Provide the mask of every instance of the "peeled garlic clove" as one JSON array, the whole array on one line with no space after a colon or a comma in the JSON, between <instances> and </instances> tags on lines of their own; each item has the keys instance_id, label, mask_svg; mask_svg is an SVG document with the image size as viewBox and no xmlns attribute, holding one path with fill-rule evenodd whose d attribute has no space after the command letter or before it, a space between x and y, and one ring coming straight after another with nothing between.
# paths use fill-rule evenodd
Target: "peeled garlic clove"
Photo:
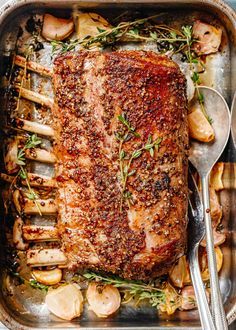
<instances>
[{"instance_id":1,"label":"peeled garlic clove","mask_svg":"<svg viewBox=\"0 0 236 330\"><path fill-rule=\"evenodd\" d=\"M224 187L222 179L224 170L224 164L223 162L219 162L215 164L210 174L210 186L217 191L224 189Z\"/></svg>"},{"instance_id":2,"label":"peeled garlic clove","mask_svg":"<svg viewBox=\"0 0 236 330\"><path fill-rule=\"evenodd\" d=\"M181 288L187 283L190 283L190 277L188 264L186 260L186 256L181 256L178 261L172 269L169 275L172 282L176 287Z\"/></svg>"},{"instance_id":3,"label":"peeled garlic clove","mask_svg":"<svg viewBox=\"0 0 236 330\"><path fill-rule=\"evenodd\" d=\"M212 223L213 226L217 226L219 224L222 217L222 206L220 205L218 197L216 192L215 189L210 186L209 188L210 200L210 211Z\"/></svg>"},{"instance_id":4,"label":"peeled garlic clove","mask_svg":"<svg viewBox=\"0 0 236 330\"><path fill-rule=\"evenodd\" d=\"M205 281L209 280L210 276L209 275L209 270L205 266L207 263L207 255L205 251L205 254L203 254L200 261L201 269L205 268L204 269L201 273L202 280ZM221 248L218 246L215 247L215 251L216 261L217 269L218 273L221 269L223 264L223 254Z\"/></svg>"},{"instance_id":5,"label":"peeled garlic clove","mask_svg":"<svg viewBox=\"0 0 236 330\"><path fill-rule=\"evenodd\" d=\"M72 320L72 319L80 316L82 312L83 308L83 297L79 287L77 284L69 284L67 285L63 285L56 289L51 289L46 296L45 302L50 312L62 319L67 320Z\"/></svg>"},{"instance_id":6,"label":"peeled garlic clove","mask_svg":"<svg viewBox=\"0 0 236 330\"><path fill-rule=\"evenodd\" d=\"M117 288L111 285L103 285L96 283L90 283L88 287L86 296L89 304L90 309L95 313L98 317L105 318L114 313L118 310L120 306L121 300L120 294Z\"/></svg>"},{"instance_id":7,"label":"peeled garlic clove","mask_svg":"<svg viewBox=\"0 0 236 330\"><path fill-rule=\"evenodd\" d=\"M77 25L78 31L78 37L79 39L83 39L89 36L91 37L95 36L99 34L99 29L102 30L107 30L111 28L111 25L101 16L95 13L80 13L77 15L78 21L78 27Z\"/></svg>"},{"instance_id":8,"label":"peeled garlic clove","mask_svg":"<svg viewBox=\"0 0 236 330\"><path fill-rule=\"evenodd\" d=\"M15 140L11 141L7 144L7 148L6 153L4 157L4 161L6 170L8 174L12 174L18 171L19 170L19 166L17 163L18 159L17 154L18 156L18 150L17 139L13 139Z\"/></svg>"},{"instance_id":9,"label":"peeled garlic clove","mask_svg":"<svg viewBox=\"0 0 236 330\"><path fill-rule=\"evenodd\" d=\"M194 24L193 27L193 37L197 39L197 40L194 44L194 48L195 52L199 55L205 55L217 52L221 43L222 34L222 30L213 26L197 20Z\"/></svg>"},{"instance_id":10,"label":"peeled garlic clove","mask_svg":"<svg viewBox=\"0 0 236 330\"><path fill-rule=\"evenodd\" d=\"M55 17L49 14L45 14L44 17L43 25L42 30L42 35L45 39L50 40L56 40L60 41L66 39L74 30L74 24L72 19L64 19Z\"/></svg>"},{"instance_id":11,"label":"peeled garlic clove","mask_svg":"<svg viewBox=\"0 0 236 330\"><path fill-rule=\"evenodd\" d=\"M192 78L188 75L186 75L187 85L187 99L189 103L193 98L195 93L195 88Z\"/></svg>"},{"instance_id":12,"label":"peeled garlic clove","mask_svg":"<svg viewBox=\"0 0 236 330\"><path fill-rule=\"evenodd\" d=\"M213 141L215 137L213 128L212 127L203 113L200 109L196 107L196 108L192 109L194 110L189 114L188 115L189 133L190 137L202 142L208 142Z\"/></svg>"},{"instance_id":13,"label":"peeled garlic clove","mask_svg":"<svg viewBox=\"0 0 236 330\"><path fill-rule=\"evenodd\" d=\"M216 229L213 229L214 246L218 246L224 243L226 239L226 235L227 234L223 233L216 231ZM200 245L204 247L206 247L206 240L205 238L201 241Z\"/></svg>"},{"instance_id":14,"label":"peeled garlic clove","mask_svg":"<svg viewBox=\"0 0 236 330\"><path fill-rule=\"evenodd\" d=\"M187 286L182 289L181 296L182 300L181 301L181 308L184 310L189 310L193 309L197 307L196 296L195 298L194 288L191 286ZM206 291L207 299L209 303L209 293L210 292Z\"/></svg>"},{"instance_id":15,"label":"peeled garlic clove","mask_svg":"<svg viewBox=\"0 0 236 330\"><path fill-rule=\"evenodd\" d=\"M47 285L54 285L60 282L62 278L62 273L61 269L55 268L56 269L48 270L33 270L31 274L37 281L38 282Z\"/></svg>"}]
</instances>

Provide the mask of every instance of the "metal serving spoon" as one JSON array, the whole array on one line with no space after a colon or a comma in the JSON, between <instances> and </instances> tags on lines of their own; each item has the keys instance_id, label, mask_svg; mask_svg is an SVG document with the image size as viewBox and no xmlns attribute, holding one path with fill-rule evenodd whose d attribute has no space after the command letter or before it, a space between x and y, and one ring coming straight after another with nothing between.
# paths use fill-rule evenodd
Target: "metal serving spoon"
<instances>
[{"instance_id":1,"label":"metal serving spoon","mask_svg":"<svg viewBox=\"0 0 236 330\"><path fill-rule=\"evenodd\" d=\"M217 330L223 330L228 329L227 323L220 291L216 260L214 249L214 243L210 213L209 190L209 175L211 170L223 151L228 141L230 130L230 114L228 106L223 97L215 90L209 87L201 86L199 91L203 94L206 111L213 121L212 125L215 133L215 140L211 143L203 143L195 141L192 141L190 151L190 155L189 159L199 173L201 179L203 208L205 224L208 262L208 265L210 277L211 293L211 303L213 320Z\"/></svg>"},{"instance_id":2,"label":"metal serving spoon","mask_svg":"<svg viewBox=\"0 0 236 330\"><path fill-rule=\"evenodd\" d=\"M188 216L189 220L188 227L188 252L187 254L190 268L190 272L196 298L202 329L207 330L214 330L216 329L214 325L212 317L208 303L205 288L201 276L198 257L199 244L205 235L205 230L203 212L203 208L198 189L195 181L190 170L189 169L188 182L189 190Z\"/></svg>"}]
</instances>

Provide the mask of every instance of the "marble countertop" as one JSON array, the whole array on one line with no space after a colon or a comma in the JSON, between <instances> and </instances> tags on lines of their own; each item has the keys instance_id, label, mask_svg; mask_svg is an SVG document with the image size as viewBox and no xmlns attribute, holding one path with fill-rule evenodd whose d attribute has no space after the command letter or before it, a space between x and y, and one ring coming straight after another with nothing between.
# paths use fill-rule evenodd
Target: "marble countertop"
<instances>
[{"instance_id":1,"label":"marble countertop","mask_svg":"<svg viewBox=\"0 0 236 330\"><path fill-rule=\"evenodd\" d=\"M236 0L232 0L230 1L225 1L225 2L230 4L232 7L236 9ZM6 0L0 0L0 7L6 3L8 1ZM7 329L4 325L0 323L0 330ZM231 329L232 330L236 328L233 326L230 327ZM27 2L27 1L28 0L24 1ZM47 0L47 1L49 1L51 0ZM45 0L45 3L46 1L46 0Z\"/></svg>"}]
</instances>

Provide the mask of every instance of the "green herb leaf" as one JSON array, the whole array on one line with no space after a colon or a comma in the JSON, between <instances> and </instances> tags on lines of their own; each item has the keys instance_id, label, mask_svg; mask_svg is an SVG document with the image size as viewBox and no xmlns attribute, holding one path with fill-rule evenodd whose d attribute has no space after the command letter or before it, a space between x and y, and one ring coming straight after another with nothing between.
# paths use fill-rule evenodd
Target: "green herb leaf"
<instances>
[{"instance_id":1,"label":"green herb leaf","mask_svg":"<svg viewBox=\"0 0 236 330\"><path fill-rule=\"evenodd\" d=\"M142 155L142 150L137 150L133 152L131 157L133 158L131 159L135 159L139 157L140 157L141 153Z\"/></svg>"},{"instance_id":2,"label":"green herb leaf","mask_svg":"<svg viewBox=\"0 0 236 330\"><path fill-rule=\"evenodd\" d=\"M120 153L120 160L124 159L126 155L125 151L122 149Z\"/></svg>"},{"instance_id":3,"label":"green herb leaf","mask_svg":"<svg viewBox=\"0 0 236 330\"><path fill-rule=\"evenodd\" d=\"M22 160L18 158L16 161L16 164L22 166L26 165L24 164L26 163Z\"/></svg>"},{"instance_id":4,"label":"green herb leaf","mask_svg":"<svg viewBox=\"0 0 236 330\"><path fill-rule=\"evenodd\" d=\"M22 180L23 178L23 180L27 178L27 176L25 172L25 171L20 170L19 174L21 178ZM20 163L19 165L21 165Z\"/></svg>"},{"instance_id":5,"label":"green herb leaf","mask_svg":"<svg viewBox=\"0 0 236 330\"><path fill-rule=\"evenodd\" d=\"M140 281L132 281L123 279L117 276L110 276L102 275L91 272L83 274L83 276L90 281L94 281L98 282L98 281L104 284L108 284L118 288L122 288L132 296L137 298L139 302L140 300L148 300L150 304L154 307L158 307L160 304L165 303L165 291L160 288L155 287L152 283L148 284Z\"/></svg>"},{"instance_id":6,"label":"green herb leaf","mask_svg":"<svg viewBox=\"0 0 236 330\"><path fill-rule=\"evenodd\" d=\"M138 28L134 28L130 30L129 29L128 33L134 35L139 35L139 29Z\"/></svg>"},{"instance_id":7,"label":"green herb leaf","mask_svg":"<svg viewBox=\"0 0 236 330\"><path fill-rule=\"evenodd\" d=\"M193 38L192 37L192 26L182 26L182 29L185 36L189 39Z\"/></svg>"},{"instance_id":8,"label":"green herb leaf","mask_svg":"<svg viewBox=\"0 0 236 330\"><path fill-rule=\"evenodd\" d=\"M198 100L200 103L204 103L204 98L203 94L199 92L198 96Z\"/></svg>"},{"instance_id":9,"label":"green herb leaf","mask_svg":"<svg viewBox=\"0 0 236 330\"><path fill-rule=\"evenodd\" d=\"M38 198L38 195L34 192L28 192L30 193L25 193L26 197L31 200L34 200Z\"/></svg>"},{"instance_id":10,"label":"green herb leaf","mask_svg":"<svg viewBox=\"0 0 236 330\"><path fill-rule=\"evenodd\" d=\"M149 150L153 147L153 143L149 143L151 144L146 144L144 147L145 150Z\"/></svg>"},{"instance_id":11,"label":"green herb leaf","mask_svg":"<svg viewBox=\"0 0 236 330\"><path fill-rule=\"evenodd\" d=\"M200 78L198 73L196 72L194 72L191 78L192 78L193 82L199 84L200 82Z\"/></svg>"},{"instance_id":12,"label":"green herb leaf","mask_svg":"<svg viewBox=\"0 0 236 330\"><path fill-rule=\"evenodd\" d=\"M158 38L158 36L156 32L150 32L150 36L153 40L157 40Z\"/></svg>"},{"instance_id":13,"label":"green herb leaf","mask_svg":"<svg viewBox=\"0 0 236 330\"><path fill-rule=\"evenodd\" d=\"M177 35L176 32L172 31L170 33L171 38L176 39Z\"/></svg>"},{"instance_id":14,"label":"green herb leaf","mask_svg":"<svg viewBox=\"0 0 236 330\"><path fill-rule=\"evenodd\" d=\"M149 151L152 158L154 155L154 149L152 147Z\"/></svg>"},{"instance_id":15,"label":"green herb leaf","mask_svg":"<svg viewBox=\"0 0 236 330\"><path fill-rule=\"evenodd\" d=\"M103 29L100 29L102 28L97 27L98 32L101 33L105 32L107 30Z\"/></svg>"},{"instance_id":16,"label":"green herb leaf","mask_svg":"<svg viewBox=\"0 0 236 330\"><path fill-rule=\"evenodd\" d=\"M46 292L48 291L49 287L45 285L40 283L33 279L30 279L29 283L31 287L36 288L34 289L39 289Z\"/></svg>"},{"instance_id":17,"label":"green herb leaf","mask_svg":"<svg viewBox=\"0 0 236 330\"><path fill-rule=\"evenodd\" d=\"M129 177L135 174L136 172L135 168L134 170L133 170L128 173L128 177Z\"/></svg>"}]
</instances>

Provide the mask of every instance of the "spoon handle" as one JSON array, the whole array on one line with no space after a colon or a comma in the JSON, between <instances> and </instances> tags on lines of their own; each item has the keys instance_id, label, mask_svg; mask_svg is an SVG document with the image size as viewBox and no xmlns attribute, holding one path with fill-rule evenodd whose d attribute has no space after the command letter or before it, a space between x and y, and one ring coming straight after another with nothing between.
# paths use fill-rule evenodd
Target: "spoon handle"
<instances>
[{"instance_id":1,"label":"spoon handle","mask_svg":"<svg viewBox=\"0 0 236 330\"><path fill-rule=\"evenodd\" d=\"M207 249L208 265L210 277L211 295L211 303L213 320L215 324L217 330L227 330L228 328L227 322L224 310L219 284L215 252L214 249L214 242L210 212L209 191L209 174L201 177L203 200L204 215L206 234L206 243Z\"/></svg>"},{"instance_id":2,"label":"spoon handle","mask_svg":"<svg viewBox=\"0 0 236 330\"><path fill-rule=\"evenodd\" d=\"M200 319L201 321L202 329L207 330L214 330L216 329L214 325L210 310L207 299L204 285L202 280L200 271L199 267L198 254L198 246L195 246L195 247L191 252L189 255L189 259L190 271L192 281L197 302Z\"/></svg>"}]
</instances>

